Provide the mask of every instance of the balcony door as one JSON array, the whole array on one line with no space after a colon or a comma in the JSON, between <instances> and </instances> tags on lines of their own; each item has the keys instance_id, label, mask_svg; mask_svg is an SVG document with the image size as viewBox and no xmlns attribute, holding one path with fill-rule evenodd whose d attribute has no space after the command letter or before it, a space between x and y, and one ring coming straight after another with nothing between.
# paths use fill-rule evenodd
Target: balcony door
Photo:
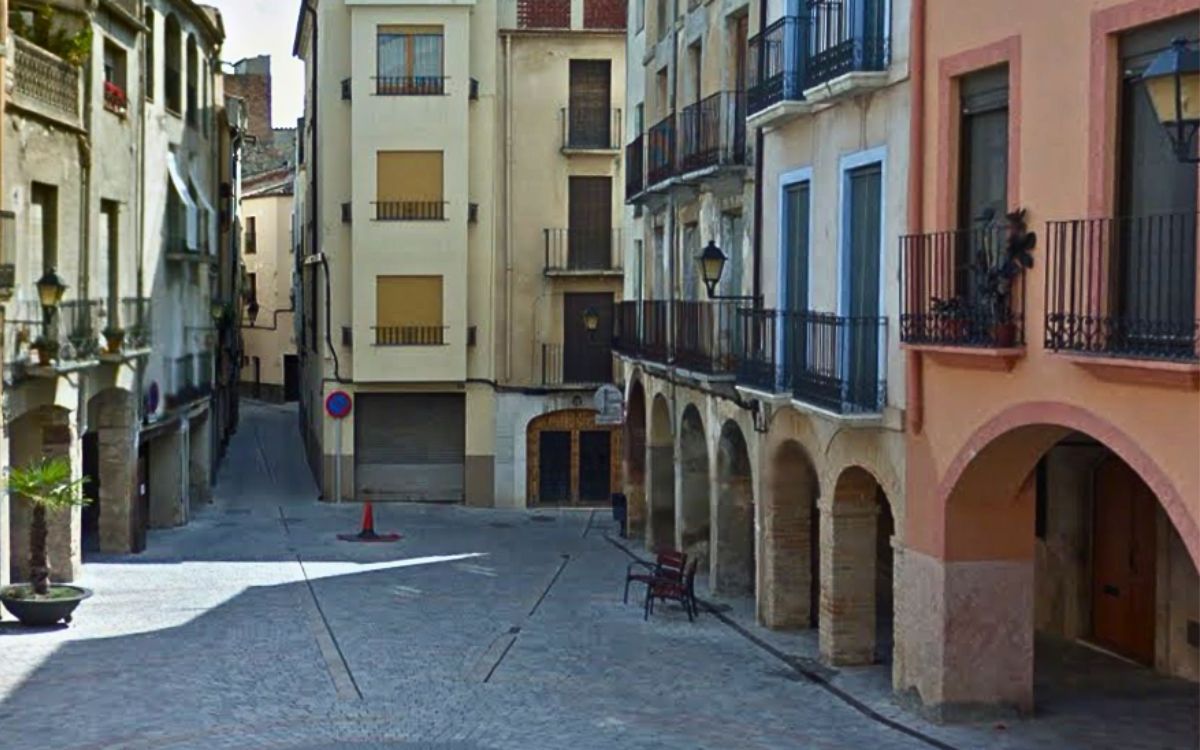
<instances>
[{"instance_id":1,"label":"balcony door","mask_svg":"<svg viewBox=\"0 0 1200 750\"><path fill-rule=\"evenodd\" d=\"M586 177L574 176L569 178L569 197L568 268L576 270L597 270L610 268L612 264L612 183L610 177Z\"/></svg>"},{"instance_id":2,"label":"balcony door","mask_svg":"<svg viewBox=\"0 0 1200 750\"><path fill-rule=\"evenodd\" d=\"M1123 71L1119 156L1117 244L1110 273L1116 293L1110 301L1114 318L1108 346L1142 351L1181 347L1190 351L1194 337L1197 228L1197 168L1178 160L1156 116L1140 77L1150 63L1178 37L1193 39L1199 18L1194 14L1126 34L1120 41Z\"/></svg>"},{"instance_id":3,"label":"balcony door","mask_svg":"<svg viewBox=\"0 0 1200 750\"><path fill-rule=\"evenodd\" d=\"M611 105L611 60L571 60L569 76L568 146L574 148L607 149L612 146L610 109Z\"/></svg>"},{"instance_id":4,"label":"balcony door","mask_svg":"<svg viewBox=\"0 0 1200 750\"><path fill-rule=\"evenodd\" d=\"M1003 221L1008 209L1009 95L1007 64L965 76L961 82L960 161L958 221L961 232L955 248L955 293L969 302L972 309L986 308L985 289L988 270L1001 261ZM977 310L976 319L987 320L987 313Z\"/></svg>"},{"instance_id":5,"label":"balcony door","mask_svg":"<svg viewBox=\"0 0 1200 750\"><path fill-rule=\"evenodd\" d=\"M784 194L784 259L783 300L779 336L782 346L782 362L790 363L786 370L794 377L805 370L807 363L807 332L805 322L809 306L810 231L811 221L811 182L806 181L787 185Z\"/></svg>"},{"instance_id":6,"label":"balcony door","mask_svg":"<svg viewBox=\"0 0 1200 750\"><path fill-rule=\"evenodd\" d=\"M613 298L609 293L568 293L564 295L563 316L563 379L564 383L609 383L612 379L612 362ZM590 332L586 329L585 314L590 310L597 314L600 320L596 331Z\"/></svg>"},{"instance_id":7,"label":"balcony door","mask_svg":"<svg viewBox=\"0 0 1200 750\"><path fill-rule=\"evenodd\" d=\"M844 397L850 404L872 410L879 405L880 348L878 319L881 313L880 297L882 230L882 164L876 163L850 171L848 175L849 223L845 313L847 317L842 335L846 347L844 361L847 368Z\"/></svg>"}]
</instances>

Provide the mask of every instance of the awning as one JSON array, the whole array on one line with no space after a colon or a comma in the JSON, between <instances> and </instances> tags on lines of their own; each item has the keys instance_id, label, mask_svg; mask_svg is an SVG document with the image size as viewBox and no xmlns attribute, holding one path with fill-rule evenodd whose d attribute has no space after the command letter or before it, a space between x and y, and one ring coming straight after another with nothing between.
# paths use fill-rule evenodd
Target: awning
<instances>
[{"instance_id":1,"label":"awning","mask_svg":"<svg viewBox=\"0 0 1200 750\"><path fill-rule=\"evenodd\" d=\"M184 173L177 161L178 155L173 153L167 161L167 165L170 178L175 190L185 207L186 217L186 244L189 249L194 250L198 249L198 211L186 181L183 176Z\"/></svg>"},{"instance_id":2,"label":"awning","mask_svg":"<svg viewBox=\"0 0 1200 750\"><path fill-rule=\"evenodd\" d=\"M208 240L212 239L210 233L215 221L217 220L218 215L207 195L205 190L198 186L206 184L197 177L194 171L191 173L192 179L192 184L197 187L196 192L196 196L201 206L205 212L205 225L200 227L200 231L208 235ZM216 247L216 243L209 241L205 245L210 248L210 253Z\"/></svg>"}]
</instances>

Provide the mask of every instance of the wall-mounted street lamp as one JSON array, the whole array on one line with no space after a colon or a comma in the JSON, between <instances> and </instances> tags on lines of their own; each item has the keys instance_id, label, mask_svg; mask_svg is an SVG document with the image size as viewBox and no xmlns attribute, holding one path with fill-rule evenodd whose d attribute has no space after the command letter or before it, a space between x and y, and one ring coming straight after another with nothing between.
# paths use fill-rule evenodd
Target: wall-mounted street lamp
<instances>
[{"instance_id":1,"label":"wall-mounted street lamp","mask_svg":"<svg viewBox=\"0 0 1200 750\"><path fill-rule=\"evenodd\" d=\"M47 338L51 338L53 334L53 326L54 318L68 286L57 273L55 268L50 268L45 273L36 283L39 301L42 308L46 330L45 334Z\"/></svg>"},{"instance_id":2,"label":"wall-mounted street lamp","mask_svg":"<svg viewBox=\"0 0 1200 750\"><path fill-rule=\"evenodd\" d=\"M257 318L260 310L260 307L256 300L252 298L248 304L246 310L248 319L251 327L254 327Z\"/></svg>"},{"instance_id":3,"label":"wall-mounted street lamp","mask_svg":"<svg viewBox=\"0 0 1200 750\"><path fill-rule=\"evenodd\" d=\"M597 331L599 327L600 319L600 313L593 307L589 307L584 310L582 317L584 325L590 340L594 340Z\"/></svg>"},{"instance_id":4,"label":"wall-mounted street lamp","mask_svg":"<svg viewBox=\"0 0 1200 750\"><path fill-rule=\"evenodd\" d=\"M215 327L220 327L225 315L225 307L218 301L213 300L210 305L210 316L212 319Z\"/></svg>"},{"instance_id":5,"label":"wall-mounted street lamp","mask_svg":"<svg viewBox=\"0 0 1200 750\"><path fill-rule=\"evenodd\" d=\"M729 257L711 240L697 259L701 266L702 278L705 284L709 299L729 301L756 301L757 297L750 295L719 295L715 293L722 276Z\"/></svg>"},{"instance_id":6,"label":"wall-mounted street lamp","mask_svg":"<svg viewBox=\"0 0 1200 750\"><path fill-rule=\"evenodd\" d=\"M1145 71L1142 77L1159 121L1168 135L1177 158L1183 163L1200 163L1195 144L1197 133L1200 128L1200 51L1189 44L1186 39L1180 38L1174 41L1171 47L1160 54Z\"/></svg>"}]
</instances>

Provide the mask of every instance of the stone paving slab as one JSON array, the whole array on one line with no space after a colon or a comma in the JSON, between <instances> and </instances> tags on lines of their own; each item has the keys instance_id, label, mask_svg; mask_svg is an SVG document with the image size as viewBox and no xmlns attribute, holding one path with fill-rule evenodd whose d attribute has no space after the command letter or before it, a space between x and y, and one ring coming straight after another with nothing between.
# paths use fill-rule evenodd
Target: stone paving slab
<instances>
[{"instance_id":1,"label":"stone paving slab","mask_svg":"<svg viewBox=\"0 0 1200 750\"><path fill-rule=\"evenodd\" d=\"M413 505L377 506L378 528L405 534L398 544L370 545L338 542L335 534L355 528L360 507L319 504L295 435L295 411L287 408L249 405L216 489L217 499L186 528L151 533L148 552L137 556L94 556L85 567L84 584L96 589L70 628L32 633L0 622L0 749L149 750L277 748L281 750L512 750L867 748L881 750L945 747L983 750L1196 747L1195 692L1153 680L1136 689L1155 692L1153 701L1130 701L1128 690L1094 706L1059 699L1053 716L1003 726L938 727L924 722L894 705L885 667L823 672L833 686L852 694L857 706L800 674L792 664L815 664L816 633L773 633L756 627L748 600L717 601L725 621L707 612L692 624L678 608L661 608L646 622L637 604L622 605L619 593L628 556L607 538L612 526L604 513L508 511ZM33 717L54 717L51 731L25 732ZM909 734L875 719L871 712L903 724Z\"/></svg>"}]
</instances>

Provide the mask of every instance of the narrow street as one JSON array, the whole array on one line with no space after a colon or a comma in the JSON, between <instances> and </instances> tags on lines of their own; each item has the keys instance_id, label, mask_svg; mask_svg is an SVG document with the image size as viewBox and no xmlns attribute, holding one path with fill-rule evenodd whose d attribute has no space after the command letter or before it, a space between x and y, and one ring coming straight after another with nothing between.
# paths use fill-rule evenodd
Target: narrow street
<instances>
[{"instance_id":1,"label":"narrow street","mask_svg":"<svg viewBox=\"0 0 1200 750\"><path fill-rule=\"evenodd\" d=\"M1120 684L1110 684L1109 697L1050 714L1033 721L945 728L930 725L895 706L884 669L828 671L816 664L814 634L777 634L755 627L747 602L718 603L691 625L679 609L661 608L645 623L636 604L622 605L619 591L628 556L617 544L607 512L482 511L460 507L396 505L379 509L378 528L405 535L397 544L367 545L339 542L335 534L356 528L360 506L319 504L296 437L294 408L248 404L216 487L216 499L186 528L151 533L148 551L138 556L88 558L82 583L96 590L68 628L33 633L7 620L0 624L0 745L7 750L30 748L354 748L873 748L1154 748L1195 746L1194 686L1157 679L1153 702L1120 702ZM1148 694L1134 672L1129 690Z\"/></svg>"}]
</instances>

